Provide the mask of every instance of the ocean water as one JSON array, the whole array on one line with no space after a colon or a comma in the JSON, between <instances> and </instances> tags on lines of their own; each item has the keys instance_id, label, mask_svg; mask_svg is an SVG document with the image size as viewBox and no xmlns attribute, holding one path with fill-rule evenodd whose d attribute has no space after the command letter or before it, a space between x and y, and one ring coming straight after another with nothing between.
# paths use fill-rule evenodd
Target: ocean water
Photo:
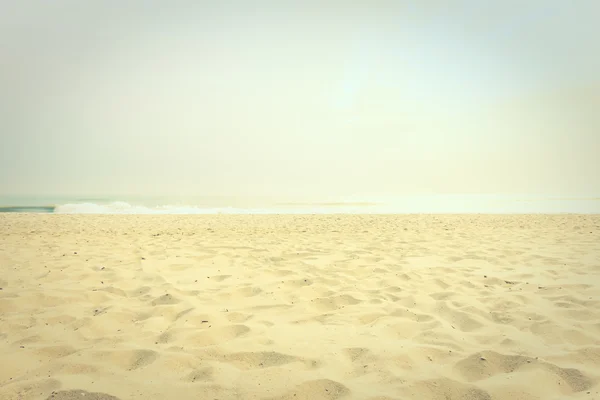
<instances>
[{"instance_id":1,"label":"ocean water","mask_svg":"<svg viewBox=\"0 0 600 400\"><path fill-rule=\"evenodd\" d=\"M54 213L61 214L418 214L492 213L497 214L531 214L540 213L557 214L566 213L589 214L600 214L600 196L558 196L445 194L441 195L373 196L338 198L324 198L319 201L302 199L221 197L211 196L124 196L102 197L70 196L0 196L0 212Z\"/></svg>"}]
</instances>

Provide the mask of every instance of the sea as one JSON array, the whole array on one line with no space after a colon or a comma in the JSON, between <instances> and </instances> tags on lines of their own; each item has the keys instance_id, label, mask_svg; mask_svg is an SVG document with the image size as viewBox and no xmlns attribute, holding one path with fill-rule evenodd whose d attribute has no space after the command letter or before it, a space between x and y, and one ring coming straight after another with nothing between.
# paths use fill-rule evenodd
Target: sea
<instances>
[{"instance_id":1,"label":"sea","mask_svg":"<svg viewBox=\"0 0 600 400\"><path fill-rule=\"evenodd\" d=\"M320 199L307 199L276 197L195 196L35 196L24 196L4 195L0 196L0 212L25 213L82 214L600 214L600 196L531 195L499 194L421 194L397 196L366 196L324 197Z\"/></svg>"}]
</instances>

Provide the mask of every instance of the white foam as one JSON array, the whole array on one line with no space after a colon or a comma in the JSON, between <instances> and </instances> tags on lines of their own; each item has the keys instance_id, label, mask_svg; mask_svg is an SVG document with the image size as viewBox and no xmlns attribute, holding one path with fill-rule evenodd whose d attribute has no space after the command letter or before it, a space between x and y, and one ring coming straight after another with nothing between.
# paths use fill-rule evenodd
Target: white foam
<instances>
[{"instance_id":1,"label":"white foam","mask_svg":"<svg viewBox=\"0 0 600 400\"><path fill-rule=\"evenodd\" d=\"M109 204L103 205L92 203L77 203L60 205L55 208L54 212L60 214L324 214L333 212L356 213L359 211L355 206L353 209L348 208L340 210L329 210L324 208L314 207L248 208L222 207L207 207L172 205L166 205L154 207L138 206L123 202L114 202Z\"/></svg>"},{"instance_id":2,"label":"white foam","mask_svg":"<svg viewBox=\"0 0 600 400\"><path fill-rule=\"evenodd\" d=\"M125 202L115 202L107 204L83 203L77 203L60 205L55 208L54 212L61 214L211 214L218 213L219 209L214 209L185 206L165 206L151 207L132 205Z\"/></svg>"},{"instance_id":3,"label":"white foam","mask_svg":"<svg viewBox=\"0 0 600 400\"><path fill-rule=\"evenodd\" d=\"M538 199L508 198L489 196L485 197L477 196L412 196L379 201L375 204L360 205L351 203L325 204L291 204L278 206L258 208L254 207L243 208L239 207L205 207L189 205L166 205L151 207L118 201L106 204L87 203L74 203L58 205L53 212L61 214L393 214L426 213L438 214L449 213L556 213L569 213L600 214L600 201L596 199Z\"/></svg>"}]
</instances>

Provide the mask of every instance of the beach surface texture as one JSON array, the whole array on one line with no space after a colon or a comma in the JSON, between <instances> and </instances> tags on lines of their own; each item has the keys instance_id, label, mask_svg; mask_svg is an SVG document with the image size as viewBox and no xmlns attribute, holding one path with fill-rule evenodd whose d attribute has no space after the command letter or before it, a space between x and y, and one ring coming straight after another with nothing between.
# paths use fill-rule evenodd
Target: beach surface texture
<instances>
[{"instance_id":1,"label":"beach surface texture","mask_svg":"<svg viewBox=\"0 0 600 400\"><path fill-rule=\"evenodd\" d=\"M600 399L600 215L302 215L65 215L0 213L0 399L222 399L366 399L505 400Z\"/></svg>"}]
</instances>

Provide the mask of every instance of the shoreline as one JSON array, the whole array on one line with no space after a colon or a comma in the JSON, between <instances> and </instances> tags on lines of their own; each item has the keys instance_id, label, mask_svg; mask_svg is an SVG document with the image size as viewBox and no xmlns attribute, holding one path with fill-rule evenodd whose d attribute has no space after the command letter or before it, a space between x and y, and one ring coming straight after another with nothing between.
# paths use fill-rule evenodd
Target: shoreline
<instances>
[{"instance_id":1,"label":"shoreline","mask_svg":"<svg viewBox=\"0 0 600 400\"><path fill-rule=\"evenodd\" d=\"M516 214L520 215L535 214L587 214L600 215L600 198L592 196L544 196L502 195L440 195L412 195L377 198L304 201L288 201L276 198L268 199L242 198L167 198L139 197L122 200L114 199L89 199L84 201L80 198L22 198L0 197L0 213L15 212L32 212L66 214L170 214L181 215L210 214L303 215L316 214L321 215L332 214L341 215L350 214L355 215L366 214L389 215L422 214Z\"/></svg>"},{"instance_id":2,"label":"shoreline","mask_svg":"<svg viewBox=\"0 0 600 400\"><path fill-rule=\"evenodd\" d=\"M231 215L229 216L243 216L247 215L252 216L403 216L420 215L443 216L454 216L459 215L464 217L479 215L502 216L543 216L580 215L599 216L600 212L574 212L570 211L558 212L548 212L544 211L534 212L517 212L513 211L501 212L444 212L428 211L384 212L365 212L367 210L376 206L366 206L364 211L334 211L330 209L325 211L320 212L300 211L302 212L276 211L256 211L253 209L234 209L226 211L214 211L210 208L200 209L204 212L177 213L173 212L71 212L55 212L59 206L0 206L0 215L70 215L93 216L162 216L169 215L182 217Z\"/></svg>"}]
</instances>

